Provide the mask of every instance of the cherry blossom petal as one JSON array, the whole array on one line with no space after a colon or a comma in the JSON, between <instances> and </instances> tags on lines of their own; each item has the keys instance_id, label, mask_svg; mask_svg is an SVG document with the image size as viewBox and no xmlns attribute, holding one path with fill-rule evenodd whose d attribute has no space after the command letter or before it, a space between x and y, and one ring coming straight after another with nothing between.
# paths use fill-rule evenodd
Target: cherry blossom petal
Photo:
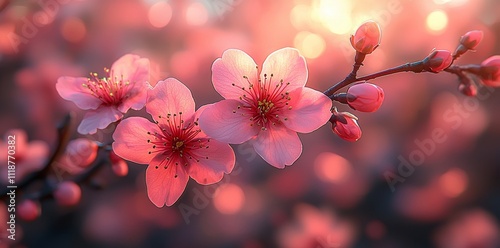
<instances>
[{"instance_id":1,"label":"cherry blossom petal","mask_svg":"<svg viewBox=\"0 0 500 248\"><path fill-rule=\"evenodd\" d=\"M146 171L146 182L149 199L159 208L165 205L170 206L176 202L183 192L187 184L189 177L185 170L182 166L175 166L173 163L164 168L165 158L164 154L158 154L151 162Z\"/></svg>"},{"instance_id":2,"label":"cherry blossom petal","mask_svg":"<svg viewBox=\"0 0 500 248\"><path fill-rule=\"evenodd\" d=\"M251 113L243 108L238 109L238 106L242 106L240 102L235 100L223 100L206 108L201 114L199 120L200 128L209 136L217 140L228 143L239 144L248 140L257 134L260 129L250 121Z\"/></svg>"},{"instance_id":3,"label":"cherry blossom petal","mask_svg":"<svg viewBox=\"0 0 500 248\"><path fill-rule=\"evenodd\" d=\"M182 111L183 119L191 119L195 112L195 104L190 90L183 84L176 79L173 78L169 78L165 80L158 82L154 88L148 91L148 95L146 107L147 112L150 113L155 120L159 121L159 116L165 117L169 114L177 114Z\"/></svg>"},{"instance_id":4,"label":"cherry blossom petal","mask_svg":"<svg viewBox=\"0 0 500 248\"><path fill-rule=\"evenodd\" d=\"M78 132L82 134L93 134L97 132L97 129L103 129L107 127L111 123L115 122L123 117L123 113L119 111L113 106L102 106L96 110L92 110L87 112L84 117L78 128Z\"/></svg>"},{"instance_id":5,"label":"cherry blossom petal","mask_svg":"<svg viewBox=\"0 0 500 248\"><path fill-rule=\"evenodd\" d=\"M60 77L56 84L56 88L59 94L62 98L73 102L81 109L86 110L93 109L97 109L103 102L90 93L92 92L87 88L82 85L88 84L88 79L83 77Z\"/></svg>"},{"instance_id":6,"label":"cherry blossom petal","mask_svg":"<svg viewBox=\"0 0 500 248\"><path fill-rule=\"evenodd\" d=\"M140 56L131 54L126 54L113 63L111 70L110 77L113 79L119 79L117 80L123 79L124 82L137 83L141 83L149 81L149 75L150 63L147 58L140 58Z\"/></svg>"},{"instance_id":7,"label":"cherry blossom petal","mask_svg":"<svg viewBox=\"0 0 500 248\"><path fill-rule=\"evenodd\" d=\"M258 74L257 65L251 57L243 51L235 49L229 49L224 52L221 58L217 59L212 66L212 79L214 87L220 95L227 99L239 99L239 97L243 95L244 91L242 89L243 87L248 89L249 83L256 83ZM244 78L245 75L248 79Z\"/></svg>"},{"instance_id":8,"label":"cherry blossom petal","mask_svg":"<svg viewBox=\"0 0 500 248\"><path fill-rule=\"evenodd\" d=\"M271 84L274 84L283 80L284 83L289 83L288 90L291 90L299 87L303 87L306 83L308 75L306 64L304 57L299 54L298 50L291 48L283 48L272 53L267 57L263 64L263 67L260 78L264 81L264 75L267 75L268 81L272 74L272 80Z\"/></svg>"},{"instance_id":9,"label":"cherry blossom petal","mask_svg":"<svg viewBox=\"0 0 500 248\"><path fill-rule=\"evenodd\" d=\"M149 133L161 132L157 125L142 117L131 117L123 120L117 126L113 136L114 141L112 146L115 153L119 156L130 161L141 164L149 164L156 154L149 154L152 145L147 142L151 137Z\"/></svg>"},{"instance_id":10,"label":"cherry blossom petal","mask_svg":"<svg viewBox=\"0 0 500 248\"><path fill-rule=\"evenodd\" d=\"M146 102L148 90L152 89L151 85L147 82L137 82L131 90L126 94L129 96L124 98L122 104L117 109L123 113L125 113L131 108L135 110L139 110L143 108Z\"/></svg>"},{"instance_id":11,"label":"cherry blossom petal","mask_svg":"<svg viewBox=\"0 0 500 248\"><path fill-rule=\"evenodd\" d=\"M265 131L261 131L253 143L254 148L259 155L268 163L277 168L283 168L287 165L293 164L299 157L302 151L302 145L297 133L284 127L278 127L276 128L271 128Z\"/></svg>"},{"instance_id":12,"label":"cherry blossom petal","mask_svg":"<svg viewBox=\"0 0 500 248\"><path fill-rule=\"evenodd\" d=\"M229 174L234 167L235 161L235 155L233 149L227 144L215 140L211 140L208 144L208 148L202 148L193 151L193 156L199 158L199 162L190 164L188 168L188 172L191 178L193 178L198 183L204 185L212 184L220 181L225 173Z\"/></svg>"},{"instance_id":13,"label":"cherry blossom petal","mask_svg":"<svg viewBox=\"0 0 500 248\"><path fill-rule=\"evenodd\" d=\"M306 133L312 132L328 122L331 116L330 110L332 105L332 101L327 96L320 92L309 88L306 87L302 88L298 88L292 91L289 96L291 100L288 105L292 107L290 110L283 110L285 111L282 117L282 123L288 128L297 132ZM288 118L285 121L284 118Z\"/></svg>"}]
</instances>

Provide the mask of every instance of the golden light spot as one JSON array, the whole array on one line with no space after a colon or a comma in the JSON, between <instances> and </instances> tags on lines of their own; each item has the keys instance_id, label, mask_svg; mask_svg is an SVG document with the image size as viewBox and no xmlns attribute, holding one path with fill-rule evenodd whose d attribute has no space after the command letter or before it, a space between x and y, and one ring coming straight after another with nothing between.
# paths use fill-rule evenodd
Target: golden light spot
<instances>
[{"instance_id":1,"label":"golden light spot","mask_svg":"<svg viewBox=\"0 0 500 248\"><path fill-rule=\"evenodd\" d=\"M302 29L307 27L309 24L311 20L310 21L311 11L312 11L310 6L303 4L298 4L291 10L290 15L290 21L292 25L293 26L298 29Z\"/></svg>"},{"instance_id":2,"label":"golden light spot","mask_svg":"<svg viewBox=\"0 0 500 248\"><path fill-rule=\"evenodd\" d=\"M172 9L170 5L166 2L165 1L161 1L156 3L151 6L148 12L148 17L149 21L153 27L158 28L162 28L166 26L170 21L172 16Z\"/></svg>"},{"instance_id":3,"label":"golden light spot","mask_svg":"<svg viewBox=\"0 0 500 248\"><path fill-rule=\"evenodd\" d=\"M429 14L426 19L427 28L431 31L436 32L438 32L443 30L447 27L448 23L448 18L447 13L441 10L437 10L430 13Z\"/></svg>"},{"instance_id":4,"label":"golden light spot","mask_svg":"<svg viewBox=\"0 0 500 248\"><path fill-rule=\"evenodd\" d=\"M313 10L311 18L316 21L323 24L327 29L333 33L338 34L345 34L351 31L352 27L352 18L351 14L352 10L352 5L351 1L347 0L314 0L313 3Z\"/></svg>"},{"instance_id":5,"label":"golden light spot","mask_svg":"<svg viewBox=\"0 0 500 248\"><path fill-rule=\"evenodd\" d=\"M245 202L245 195L241 187L235 184L228 183L219 186L216 191L214 195L213 202L216 209L220 212L224 214L234 214L239 212L242 208Z\"/></svg>"},{"instance_id":6,"label":"golden light spot","mask_svg":"<svg viewBox=\"0 0 500 248\"><path fill-rule=\"evenodd\" d=\"M295 37L294 42L294 46L306 57L312 59L319 57L324 51L326 46L326 43L322 37L316 34L307 31L303 31L298 33Z\"/></svg>"}]
</instances>

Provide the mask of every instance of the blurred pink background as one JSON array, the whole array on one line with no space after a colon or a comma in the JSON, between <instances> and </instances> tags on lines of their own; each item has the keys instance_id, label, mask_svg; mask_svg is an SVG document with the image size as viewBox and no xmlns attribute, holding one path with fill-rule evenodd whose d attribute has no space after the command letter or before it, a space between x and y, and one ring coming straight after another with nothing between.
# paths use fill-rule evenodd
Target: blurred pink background
<instances>
[{"instance_id":1,"label":"blurred pink background","mask_svg":"<svg viewBox=\"0 0 500 248\"><path fill-rule=\"evenodd\" d=\"M449 74L422 74L404 73L372 80L385 90L385 102L375 114L356 113L364 136L356 143L347 143L333 134L329 124L310 134L300 135L304 148L302 155L294 165L283 170L273 168L256 155L249 144L233 145L238 160L234 172L214 186L199 186L191 180L185 192L174 206L158 209L147 198L144 179L145 165L130 164L130 174L123 178L113 176L110 168L103 170L94 180L106 187L101 191L84 185L82 202L77 207L61 208L51 200L42 201L42 217L30 223L18 220L18 240L10 245L21 247L316 247L392 247L492 248L500 247L500 117L497 113L500 100L499 90L479 88L480 98L470 99L459 94L456 76ZM1 1L0 24L0 134L17 127L26 130L30 140L42 140L52 148L56 141L56 126L68 111L76 111L79 121L83 115L73 104L60 98L54 87L59 76L84 76L91 72L102 73L104 68L126 53L135 53L152 60L152 83L170 76L177 78L191 89L198 107L222 99L211 85L211 63L227 49L236 48L246 51L260 65L269 53L283 47L296 47L306 59L309 71L308 87L322 91L344 78L351 69L354 53L348 38L363 21L374 18L382 27L382 45L366 59L359 75L422 59L434 48L454 50L461 35L473 29L483 30L485 37L476 50L461 57L455 64L480 63L491 55L500 54L500 2L495 0L383 0L379 1L357 0L105 0L73 0L17 1ZM417 166L391 188L384 175L397 174L403 159ZM446 138L423 148L419 144L431 142L434 130L440 130ZM109 133L101 132L90 137L99 141L109 140ZM8 247L3 232L0 247ZM336 104L339 109L350 111L344 106Z\"/></svg>"}]
</instances>

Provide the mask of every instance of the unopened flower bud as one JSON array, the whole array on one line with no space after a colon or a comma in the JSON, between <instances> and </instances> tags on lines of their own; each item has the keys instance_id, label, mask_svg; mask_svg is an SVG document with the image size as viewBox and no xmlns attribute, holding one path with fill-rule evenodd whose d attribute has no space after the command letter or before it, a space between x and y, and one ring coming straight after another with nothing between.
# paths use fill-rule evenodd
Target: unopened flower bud
<instances>
[{"instance_id":1,"label":"unopened flower bud","mask_svg":"<svg viewBox=\"0 0 500 248\"><path fill-rule=\"evenodd\" d=\"M424 66L425 64L427 70L436 73L440 72L449 67L453 61L453 60L452 56L450 52L446 50L433 50L424 60Z\"/></svg>"},{"instance_id":2,"label":"unopened flower bud","mask_svg":"<svg viewBox=\"0 0 500 248\"><path fill-rule=\"evenodd\" d=\"M357 117L352 114L348 112L337 112L335 108L332 118L329 120L332 124L332 128L333 132L343 139L349 141L353 142L359 140L362 134L362 132L357 122Z\"/></svg>"},{"instance_id":3,"label":"unopened flower bud","mask_svg":"<svg viewBox=\"0 0 500 248\"><path fill-rule=\"evenodd\" d=\"M86 167L92 163L95 159L97 155L98 145L94 142L88 139L84 138L79 138L69 142L65 154L71 163L76 166L82 167Z\"/></svg>"},{"instance_id":4,"label":"unopened flower bud","mask_svg":"<svg viewBox=\"0 0 500 248\"><path fill-rule=\"evenodd\" d=\"M474 97L477 95L477 88L474 84L470 83L464 84L460 83L458 88L461 93L467 96Z\"/></svg>"},{"instance_id":5,"label":"unopened flower bud","mask_svg":"<svg viewBox=\"0 0 500 248\"><path fill-rule=\"evenodd\" d=\"M350 87L347 91L348 96L347 98L347 102L350 107L356 110L363 112L373 112L379 109L383 102L384 98L384 92L382 88L376 85L369 83L359 83L361 84L356 84Z\"/></svg>"},{"instance_id":6,"label":"unopened flower bud","mask_svg":"<svg viewBox=\"0 0 500 248\"><path fill-rule=\"evenodd\" d=\"M381 38L381 31L380 27L377 22L371 21L367 21L360 26L357 30L354 35L352 35L350 40L353 48L357 51L364 54L370 54L379 46Z\"/></svg>"},{"instance_id":7,"label":"unopened flower bud","mask_svg":"<svg viewBox=\"0 0 500 248\"><path fill-rule=\"evenodd\" d=\"M483 32L479 30L474 30L468 32L460 38L460 42L455 51L453 55L454 58L457 58L466 53L467 51L475 49L475 48L481 41L483 37Z\"/></svg>"},{"instance_id":8,"label":"unopened flower bud","mask_svg":"<svg viewBox=\"0 0 500 248\"><path fill-rule=\"evenodd\" d=\"M110 155L110 159L113 172L118 176L126 176L128 173L128 166L125 160L124 160L120 157L113 152L115 151L111 151L109 155Z\"/></svg>"},{"instance_id":9,"label":"unopened flower bud","mask_svg":"<svg viewBox=\"0 0 500 248\"><path fill-rule=\"evenodd\" d=\"M481 80L485 85L493 87L497 87L500 86L500 55L496 55L484 60L481 64L480 73L479 75L481 79Z\"/></svg>"},{"instance_id":10,"label":"unopened flower bud","mask_svg":"<svg viewBox=\"0 0 500 248\"><path fill-rule=\"evenodd\" d=\"M27 199L22 201L19 205L17 209L17 213L20 218L26 221L32 221L38 218L39 217L41 212L39 203L34 201L30 199Z\"/></svg>"},{"instance_id":11,"label":"unopened flower bud","mask_svg":"<svg viewBox=\"0 0 500 248\"><path fill-rule=\"evenodd\" d=\"M53 194L55 199L59 205L64 206L72 206L76 205L80 201L81 195L81 187L74 182L70 181L66 181L59 184Z\"/></svg>"},{"instance_id":12,"label":"unopened flower bud","mask_svg":"<svg viewBox=\"0 0 500 248\"><path fill-rule=\"evenodd\" d=\"M468 31L464 36L462 36L460 40L460 44L467 48L467 49L472 50L480 43L483 38L483 32L479 30Z\"/></svg>"}]
</instances>

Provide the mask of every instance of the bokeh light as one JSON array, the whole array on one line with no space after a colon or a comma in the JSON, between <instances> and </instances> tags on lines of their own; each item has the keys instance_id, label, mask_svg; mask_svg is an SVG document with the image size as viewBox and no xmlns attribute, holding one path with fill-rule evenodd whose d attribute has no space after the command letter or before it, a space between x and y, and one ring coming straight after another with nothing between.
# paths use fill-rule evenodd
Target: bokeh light
<instances>
[{"instance_id":1,"label":"bokeh light","mask_svg":"<svg viewBox=\"0 0 500 248\"><path fill-rule=\"evenodd\" d=\"M444 194L449 197L456 197L463 193L466 189L468 184L468 178L466 173L462 169L454 168L444 173L439 179L439 185Z\"/></svg>"},{"instance_id":2,"label":"bokeh light","mask_svg":"<svg viewBox=\"0 0 500 248\"><path fill-rule=\"evenodd\" d=\"M156 3L151 6L148 12L148 17L149 21L153 27L159 28L163 28L164 27L170 22L172 15L172 10L171 6L167 2L161 1Z\"/></svg>"},{"instance_id":3,"label":"bokeh light","mask_svg":"<svg viewBox=\"0 0 500 248\"><path fill-rule=\"evenodd\" d=\"M228 184L223 184L218 187L214 195L213 202L214 206L220 213L227 214L235 214L241 210L245 202L245 195L243 191L240 186L230 183L226 183Z\"/></svg>"},{"instance_id":4,"label":"bokeh light","mask_svg":"<svg viewBox=\"0 0 500 248\"><path fill-rule=\"evenodd\" d=\"M61 27L61 33L64 39L71 42L78 42L84 39L86 35L86 28L84 23L81 19L77 18L68 18L68 19L64 21Z\"/></svg>"},{"instance_id":5,"label":"bokeh light","mask_svg":"<svg viewBox=\"0 0 500 248\"><path fill-rule=\"evenodd\" d=\"M430 13L429 13L426 19L427 28L431 31L435 32L439 32L443 30L447 27L448 23L448 15L442 10L436 10Z\"/></svg>"},{"instance_id":6,"label":"bokeh light","mask_svg":"<svg viewBox=\"0 0 500 248\"><path fill-rule=\"evenodd\" d=\"M333 33L338 34L345 34L351 31L352 27L352 17L351 19L352 6L351 1L347 0L315 0L313 2L314 10L312 14L313 20L317 21L323 24L327 29Z\"/></svg>"},{"instance_id":7,"label":"bokeh light","mask_svg":"<svg viewBox=\"0 0 500 248\"><path fill-rule=\"evenodd\" d=\"M349 161L342 157L338 155L333 153L326 152L318 155L315 161L314 167L316 174L322 181L334 183L340 183L348 178L352 171L352 166Z\"/></svg>"},{"instance_id":8,"label":"bokeh light","mask_svg":"<svg viewBox=\"0 0 500 248\"><path fill-rule=\"evenodd\" d=\"M209 15L205 7L202 3L198 2L193 2L187 7L185 15L186 19L186 20L189 25L198 26L205 24L208 21Z\"/></svg>"},{"instance_id":9,"label":"bokeh light","mask_svg":"<svg viewBox=\"0 0 500 248\"><path fill-rule=\"evenodd\" d=\"M326 45L324 39L320 36L316 34L304 31L298 33L295 37L294 42L294 46L307 58L313 59L318 57L324 52Z\"/></svg>"}]
</instances>

